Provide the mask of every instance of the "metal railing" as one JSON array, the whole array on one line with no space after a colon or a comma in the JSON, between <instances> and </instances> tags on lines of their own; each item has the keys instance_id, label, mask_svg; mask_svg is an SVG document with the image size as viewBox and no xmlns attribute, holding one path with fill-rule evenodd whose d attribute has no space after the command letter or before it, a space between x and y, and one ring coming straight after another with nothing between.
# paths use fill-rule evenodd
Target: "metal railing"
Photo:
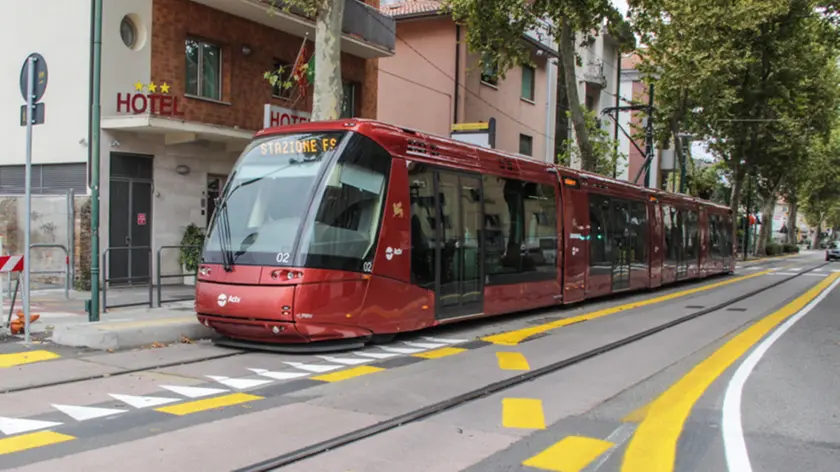
<instances>
[{"instance_id":1,"label":"metal railing","mask_svg":"<svg viewBox=\"0 0 840 472\"><path fill-rule=\"evenodd\" d=\"M112 247L105 250L102 256L102 274L103 279L102 288L102 311L106 313L108 308L115 308L148 305L151 309L153 306L153 282L154 278L152 275L153 261L152 248L149 246L139 246L137 247ZM142 250L148 252L149 275L145 277L135 277L131 275L127 277L108 278L108 269L109 255L111 251L118 251L120 250L133 251ZM145 302L135 302L109 306L107 303L107 289L109 282L124 281L129 283L135 280L142 280L148 278L148 300ZM129 264L129 275L131 269Z\"/></svg>"},{"instance_id":2,"label":"metal railing","mask_svg":"<svg viewBox=\"0 0 840 472\"><path fill-rule=\"evenodd\" d=\"M175 245L170 246L162 246L158 249L156 258L157 266L157 306L160 307L164 301L169 302L184 301L194 299L194 295L190 297L175 298L163 300L162 289L162 279L165 278L183 277L190 276L197 276L197 270L192 273L183 273L162 275L161 262L161 254L164 249L178 249L180 250L193 248L197 249L201 249L201 246L193 245L185 245L181 246Z\"/></svg>"},{"instance_id":3,"label":"metal railing","mask_svg":"<svg viewBox=\"0 0 840 472\"><path fill-rule=\"evenodd\" d=\"M59 271L55 270L35 271L30 270L30 275L36 275L57 274L62 273L65 277L65 298L69 300L70 298L69 292L72 282L70 264L70 255L66 246L59 244L35 243L30 245L30 249L39 248L53 248L60 249L63 251L65 258L64 270Z\"/></svg>"}]
</instances>

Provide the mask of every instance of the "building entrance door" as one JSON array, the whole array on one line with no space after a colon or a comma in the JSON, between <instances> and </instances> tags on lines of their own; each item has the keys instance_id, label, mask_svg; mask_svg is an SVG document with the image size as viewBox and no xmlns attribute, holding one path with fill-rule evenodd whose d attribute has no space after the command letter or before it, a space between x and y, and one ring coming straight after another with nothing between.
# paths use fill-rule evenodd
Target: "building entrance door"
<instances>
[{"instance_id":1,"label":"building entrance door","mask_svg":"<svg viewBox=\"0 0 840 472\"><path fill-rule=\"evenodd\" d=\"M109 284L116 285L148 284L152 276L151 257L152 192L153 176L153 156L118 153L111 153L110 158L111 164L109 210L109 237L108 274Z\"/></svg>"}]
</instances>

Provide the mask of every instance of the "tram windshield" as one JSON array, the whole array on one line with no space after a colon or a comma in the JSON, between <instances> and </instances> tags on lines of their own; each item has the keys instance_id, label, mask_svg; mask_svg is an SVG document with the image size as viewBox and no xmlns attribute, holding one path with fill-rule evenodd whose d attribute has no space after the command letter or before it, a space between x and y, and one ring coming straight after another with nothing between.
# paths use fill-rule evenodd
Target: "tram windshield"
<instances>
[{"instance_id":1,"label":"tram windshield","mask_svg":"<svg viewBox=\"0 0 840 472\"><path fill-rule=\"evenodd\" d=\"M218 205L205 243L204 262L220 263L227 267L234 265L259 265L312 267L362 271L365 262L372 261L383 207L390 160L389 154L367 137L358 134L342 132L317 132L304 134L274 136L254 141L246 148L235 167Z\"/></svg>"}]
</instances>

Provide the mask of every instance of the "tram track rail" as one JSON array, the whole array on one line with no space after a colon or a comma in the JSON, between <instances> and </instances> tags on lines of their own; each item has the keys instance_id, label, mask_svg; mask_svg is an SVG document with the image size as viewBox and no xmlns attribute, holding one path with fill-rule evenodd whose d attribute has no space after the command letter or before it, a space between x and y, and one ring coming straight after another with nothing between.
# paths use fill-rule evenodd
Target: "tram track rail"
<instances>
[{"instance_id":1,"label":"tram track rail","mask_svg":"<svg viewBox=\"0 0 840 472\"><path fill-rule=\"evenodd\" d=\"M356 430L237 469L233 472L259 472L272 471L372 437L443 412L556 372L623 347L703 316L725 309L744 300L754 297L830 264L825 262L746 293L742 294L710 307L701 309L670 321L573 356L552 363L537 369L516 375L510 378L488 384L456 396Z\"/></svg>"}]
</instances>

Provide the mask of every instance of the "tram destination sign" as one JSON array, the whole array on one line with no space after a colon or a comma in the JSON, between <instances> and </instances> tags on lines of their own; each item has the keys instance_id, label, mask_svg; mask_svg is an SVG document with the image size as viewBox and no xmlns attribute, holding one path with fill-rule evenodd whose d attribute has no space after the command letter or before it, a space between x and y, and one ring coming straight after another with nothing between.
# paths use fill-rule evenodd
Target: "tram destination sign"
<instances>
[{"instance_id":1,"label":"tram destination sign","mask_svg":"<svg viewBox=\"0 0 840 472\"><path fill-rule=\"evenodd\" d=\"M261 155L311 154L312 153L320 153L329 151L335 148L338 142L337 137L327 136L319 138L303 138L299 139L289 138L282 138L263 143L259 147Z\"/></svg>"}]
</instances>

